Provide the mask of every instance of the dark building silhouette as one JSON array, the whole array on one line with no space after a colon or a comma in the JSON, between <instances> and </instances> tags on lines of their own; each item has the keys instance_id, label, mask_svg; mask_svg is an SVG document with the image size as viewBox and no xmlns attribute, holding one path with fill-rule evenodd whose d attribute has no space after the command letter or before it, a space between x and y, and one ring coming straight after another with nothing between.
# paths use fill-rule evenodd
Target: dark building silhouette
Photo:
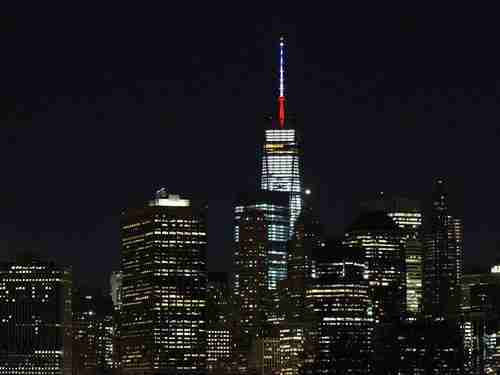
<instances>
[{"instance_id":1,"label":"dark building silhouette","mask_svg":"<svg viewBox=\"0 0 500 375\"><path fill-rule=\"evenodd\" d=\"M428 375L432 374L453 375L464 374L463 331L461 322L457 320L444 320L438 321L429 319L425 320L420 319L413 321L398 321L390 323L382 323L374 333L374 375L412 375L417 374Z\"/></svg>"},{"instance_id":2,"label":"dark building silhouette","mask_svg":"<svg viewBox=\"0 0 500 375\"><path fill-rule=\"evenodd\" d=\"M313 354L306 350L313 340L311 334L314 328L312 316L306 303L306 296L307 292L313 284L313 279L316 275L315 256L324 250L325 243L323 226L308 201L304 206L296 222L292 238L288 244L288 274L287 279L280 283L280 309L284 314L285 320L281 322L279 328L280 357L281 374L286 375L298 374L305 369L306 361L311 359Z\"/></svg>"},{"instance_id":3,"label":"dark building silhouette","mask_svg":"<svg viewBox=\"0 0 500 375\"><path fill-rule=\"evenodd\" d=\"M443 180L439 179L435 184L430 211L427 216L427 230L425 242L424 271L424 312L427 316L435 318L454 317L460 312L461 300L461 283L463 248L463 228L460 220L450 215L448 197Z\"/></svg>"},{"instance_id":4,"label":"dark building silhouette","mask_svg":"<svg viewBox=\"0 0 500 375\"><path fill-rule=\"evenodd\" d=\"M363 249L365 256L366 275L373 305L373 316L376 322L386 322L404 318L406 299L405 293L406 289L405 285L406 281L404 249L401 238L401 234L398 227L392 219L384 211L368 211L362 213L348 229L343 241L346 246L353 247L353 251Z\"/></svg>"},{"instance_id":5,"label":"dark building silhouette","mask_svg":"<svg viewBox=\"0 0 500 375\"><path fill-rule=\"evenodd\" d=\"M319 217L314 213L312 208L305 205L302 212L298 217L294 230L294 234L288 245L288 269L286 282L283 284L286 289L286 296L288 304L286 311L288 321L295 320L303 321L305 297L306 292L317 272L315 259L323 252L328 250L324 249L325 241L324 227L320 221Z\"/></svg>"},{"instance_id":6,"label":"dark building silhouette","mask_svg":"<svg viewBox=\"0 0 500 375\"><path fill-rule=\"evenodd\" d=\"M121 269L123 273L121 292L120 352L122 373L138 375L164 373L187 374L198 374L206 372L206 290L207 286L206 261L207 231L205 205L185 199L173 194L167 194L163 189L158 191L155 198L143 207L127 210L123 213L121 225L122 253Z\"/></svg>"},{"instance_id":7,"label":"dark building silhouette","mask_svg":"<svg viewBox=\"0 0 500 375\"><path fill-rule=\"evenodd\" d=\"M113 342L114 332L113 309L111 297L108 295L104 295L98 290L90 288L80 288L73 289L72 302L72 332L73 340L72 349L73 375L90 375L95 374L98 370L105 371L110 371L113 367Z\"/></svg>"}]
</instances>

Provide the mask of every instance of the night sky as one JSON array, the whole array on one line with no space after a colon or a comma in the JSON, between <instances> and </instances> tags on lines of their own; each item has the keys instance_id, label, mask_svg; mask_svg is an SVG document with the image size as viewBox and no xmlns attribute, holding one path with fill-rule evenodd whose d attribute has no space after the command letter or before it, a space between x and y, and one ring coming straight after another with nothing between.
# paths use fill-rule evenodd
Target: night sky
<instances>
[{"instance_id":1,"label":"night sky","mask_svg":"<svg viewBox=\"0 0 500 375\"><path fill-rule=\"evenodd\" d=\"M267 114L276 110L279 35L287 36L287 102L303 130L306 183L318 197L320 214L331 234L341 234L357 213L358 202L381 192L428 200L435 177L444 177L448 183L454 215L464 218L466 263L484 266L495 259L500 238L498 145L500 138L500 65L497 20L485 16L489 11L460 13L370 8L345 9L337 6L310 13L303 9L249 8L252 3L237 3L231 8L200 8L193 2L185 9L167 6L158 9L137 1L134 7L125 8L123 4L76 8L37 8L1 16L0 108L0 258L8 258L23 250L36 250L74 267L76 282L106 287L110 271L119 266L119 216L123 208L148 200L159 187L206 198L209 203L209 268L215 271L231 269L231 206L236 193L257 188L260 144Z\"/></svg>"}]
</instances>

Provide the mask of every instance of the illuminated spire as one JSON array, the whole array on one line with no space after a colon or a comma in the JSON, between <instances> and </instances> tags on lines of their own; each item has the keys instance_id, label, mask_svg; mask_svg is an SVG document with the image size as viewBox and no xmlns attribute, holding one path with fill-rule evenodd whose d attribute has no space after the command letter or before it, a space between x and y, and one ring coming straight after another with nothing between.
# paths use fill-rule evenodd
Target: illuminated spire
<instances>
[{"instance_id":1,"label":"illuminated spire","mask_svg":"<svg viewBox=\"0 0 500 375\"><path fill-rule=\"evenodd\" d=\"M284 83L284 49L285 45L284 38L283 35L280 39L280 73L279 96L278 100L279 104L279 119L280 127L284 129L285 117L285 106Z\"/></svg>"}]
</instances>

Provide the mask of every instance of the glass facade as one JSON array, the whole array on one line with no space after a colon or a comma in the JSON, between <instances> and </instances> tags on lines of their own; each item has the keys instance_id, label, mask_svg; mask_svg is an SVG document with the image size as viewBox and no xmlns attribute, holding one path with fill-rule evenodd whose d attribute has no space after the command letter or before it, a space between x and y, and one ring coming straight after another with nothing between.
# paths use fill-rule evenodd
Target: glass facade
<instances>
[{"instance_id":1,"label":"glass facade","mask_svg":"<svg viewBox=\"0 0 500 375\"><path fill-rule=\"evenodd\" d=\"M302 182L301 148L298 135L295 129L267 129L265 132L265 140L263 148L261 176L261 189L269 191L279 191L289 193L290 221L288 238L292 237L294 225L301 211L303 205Z\"/></svg>"},{"instance_id":2,"label":"glass facade","mask_svg":"<svg viewBox=\"0 0 500 375\"><path fill-rule=\"evenodd\" d=\"M267 228L267 240L268 244L267 253L267 285L269 290L275 290L279 281L285 279L287 275L287 243L289 236L289 219L288 196L286 193L276 192L261 191L249 194L240 194L237 200L234 211L234 241L237 248L239 240L239 222L245 210L253 209L257 209L263 213ZM236 273L233 282L233 288L238 288L238 276Z\"/></svg>"}]
</instances>

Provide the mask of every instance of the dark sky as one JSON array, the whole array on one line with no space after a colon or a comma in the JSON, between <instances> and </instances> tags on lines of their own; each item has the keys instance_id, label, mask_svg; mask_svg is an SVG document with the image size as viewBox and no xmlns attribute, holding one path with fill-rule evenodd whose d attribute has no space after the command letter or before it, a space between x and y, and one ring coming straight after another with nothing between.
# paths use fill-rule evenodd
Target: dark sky
<instances>
[{"instance_id":1,"label":"dark sky","mask_svg":"<svg viewBox=\"0 0 500 375\"><path fill-rule=\"evenodd\" d=\"M231 207L235 192L255 189L258 179L258 152L266 115L276 109L278 38L282 32L288 39L287 94L289 109L295 113L303 129L307 183L319 197L320 213L330 233L339 235L355 216L358 202L382 190L419 199L429 198L434 178L443 176L448 182L455 215L464 217L466 262L485 265L495 259L500 229L498 146L500 134L498 22L481 9L460 14L423 9L343 8L337 5L310 13L305 9L250 8L251 3L237 3L231 8L200 8L194 1L184 9L166 5L158 9L136 1L134 8L115 4L96 7L32 8L1 16L0 136L0 252L4 258L24 249L36 249L74 267L77 281L105 287L110 270L119 266L119 212L126 206L149 199L154 189L164 186L174 192L195 194L209 199L209 267L213 270L229 270L231 255Z\"/></svg>"}]
</instances>

